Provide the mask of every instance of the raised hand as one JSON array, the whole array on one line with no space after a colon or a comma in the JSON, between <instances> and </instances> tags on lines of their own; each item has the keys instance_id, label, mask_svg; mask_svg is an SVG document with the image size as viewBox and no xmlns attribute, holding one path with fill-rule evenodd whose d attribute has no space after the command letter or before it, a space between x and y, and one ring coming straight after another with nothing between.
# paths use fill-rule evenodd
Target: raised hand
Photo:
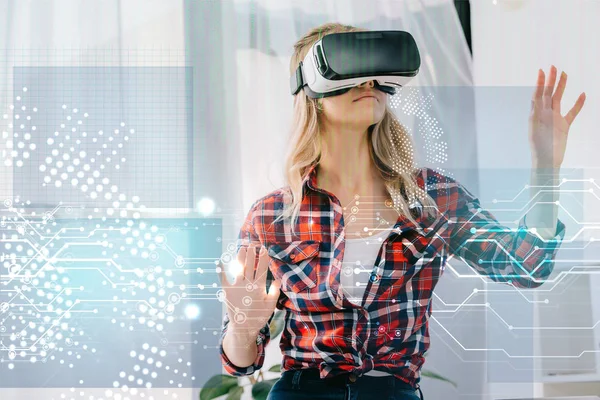
<instances>
[{"instance_id":1,"label":"raised hand","mask_svg":"<svg viewBox=\"0 0 600 400\"><path fill-rule=\"evenodd\" d=\"M256 257L256 246L252 245L248 247L241 247L237 255L237 261L241 267L239 272L235 277L235 283L230 284L222 267L220 273L221 285L225 293L225 298L231 323L228 328L254 337L266 323L274 311L280 292L281 281L277 279L273 280L268 294L266 290L266 280L269 262L269 257L265 248L261 247L257 266L255 269Z\"/></svg>"},{"instance_id":2,"label":"raised hand","mask_svg":"<svg viewBox=\"0 0 600 400\"><path fill-rule=\"evenodd\" d=\"M557 72L556 67L552 64L549 78L546 83L543 70L539 69L537 85L532 100L531 113L529 119L529 138L532 154L532 165L536 167L559 168L563 162L569 130L574 120L581 110L585 101L585 92L581 94L575 104L564 117L561 113L561 99L566 87L567 75L563 70L555 92L554 90Z\"/></svg>"}]
</instances>

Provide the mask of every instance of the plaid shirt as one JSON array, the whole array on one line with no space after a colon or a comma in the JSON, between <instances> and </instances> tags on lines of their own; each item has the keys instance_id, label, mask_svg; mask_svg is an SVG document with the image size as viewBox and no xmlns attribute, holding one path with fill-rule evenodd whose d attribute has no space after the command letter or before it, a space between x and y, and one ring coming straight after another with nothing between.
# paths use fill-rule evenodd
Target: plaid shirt
<instances>
[{"instance_id":1,"label":"plaid shirt","mask_svg":"<svg viewBox=\"0 0 600 400\"><path fill-rule=\"evenodd\" d=\"M281 280L281 290L276 309L285 310L285 326L279 343L283 356L281 370L319 368L321 378L332 377L347 371L360 375L374 368L388 372L415 387L420 381L420 371L425 359L424 354L430 344L428 321L431 314L432 292L443 272L449 255L462 259L480 274L519 288L539 287L553 270L555 254L564 238L565 225L558 219L555 237L546 242L528 229L523 215L516 231L501 225L491 213L480 207L479 200L457 181L426 166L415 171L417 183L437 202L436 218L417 215L418 227L401 215L380 249L361 304L357 305L347 300L340 286L340 274L344 252L344 229L341 204L335 195L316 186L316 167L312 166L303 183L303 199L295 237L291 235L288 218L269 225L280 213L284 203L284 192L279 189L256 201L252 206L240 231L238 248L251 242L259 243L267 248L270 256L269 271ZM240 368L231 363L223 351L222 342L230 320L226 312L219 343L222 363L227 373L236 376L250 375L263 366L266 346L270 339L269 322L264 326L257 337L258 355L252 366Z\"/></svg>"}]
</instances>

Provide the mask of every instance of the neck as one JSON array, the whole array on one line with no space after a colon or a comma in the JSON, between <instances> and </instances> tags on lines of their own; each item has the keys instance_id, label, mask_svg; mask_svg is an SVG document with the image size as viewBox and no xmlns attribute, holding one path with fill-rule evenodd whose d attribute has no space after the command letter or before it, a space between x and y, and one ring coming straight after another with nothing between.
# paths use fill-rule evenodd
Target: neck
<instances>
[{"instance_id":1,"label":"neck","mask_svg":"<svg viewBox=\"0 0 600 400\"><path fill-rule=\"evenodd\" d=\"M323 150L317 171L318 186L333 191L338 191L350 194L355 194L371 196L376 195L388 195L384 183L376 167L371 159L367 132L360 134L344 133L327 133L322 136Z\"/></svg>"}]
</instances>

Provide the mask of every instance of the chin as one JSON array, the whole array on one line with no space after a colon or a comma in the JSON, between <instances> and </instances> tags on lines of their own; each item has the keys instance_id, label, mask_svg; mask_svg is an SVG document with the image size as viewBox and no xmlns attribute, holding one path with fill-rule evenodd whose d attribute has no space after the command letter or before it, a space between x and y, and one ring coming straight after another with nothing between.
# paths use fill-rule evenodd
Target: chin
<instances>
[{"instance_id":1,"label":"chin","mask_svg":"<svg viewBox=\"0 0 600 400\"><path fill-rule=\"evenodd\" d=\"M357 125L364 125L368 126L376 124L383 120L384 114L382 111L381 115L373 115L376 114L380 114L378 113L373 113L370 109L370 114L359 120L355 121Z\"/></svg>"}]
</instances>

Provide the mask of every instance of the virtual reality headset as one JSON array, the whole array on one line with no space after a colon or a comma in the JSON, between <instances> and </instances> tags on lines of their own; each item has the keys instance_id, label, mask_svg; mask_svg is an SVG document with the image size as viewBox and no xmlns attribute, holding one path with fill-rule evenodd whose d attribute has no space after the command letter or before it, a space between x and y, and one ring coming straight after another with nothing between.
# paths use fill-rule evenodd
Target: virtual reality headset
<instances>
[{"instance_id":1,"label":"virtual reality headset","mask_svg":"<svg viewBox=\"0 0 600 400\"><path fill-rule=\"evenodd\" d=\"M314 43L296 70L294 75L290 77L290 87L292 95L295 95L303 88L309 98L321 98L343 94L353 87L370 80L374 80L376 88L392 95L396 93L396 89L405 85L417 75L421 62L417 45L411 34L404 31L394 30L390 31L365 31L336 33L324 35L321 39Z\"/></svg>"}]
</instances>

